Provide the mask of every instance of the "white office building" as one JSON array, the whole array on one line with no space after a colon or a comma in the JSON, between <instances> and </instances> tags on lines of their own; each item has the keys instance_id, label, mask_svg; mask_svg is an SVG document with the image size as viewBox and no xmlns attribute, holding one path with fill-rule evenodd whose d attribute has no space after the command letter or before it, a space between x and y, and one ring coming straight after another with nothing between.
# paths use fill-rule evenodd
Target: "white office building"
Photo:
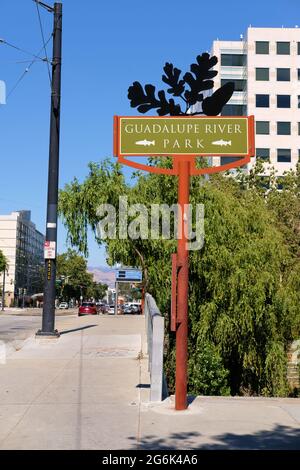
<instances>
[{"instance_id":1,"label":"white office building","mask_svg":"<svg viewBox=\"0 0 300 470\"><path fill-rule=\"evenodd\" d=\"M300 28L257 28L249 27L246 36L237 41L214 41L211 53L217 56L219 61L215 68L219 73L214 79L216 88L229 81L235 81L235 91L230 101L223 108L222 115L254 115L256 123L255 136L256 155L266 160L265 167L265 174L269 173L271 167L275 167L278 176L283 175L285 171L295 168L299 159L300 145ZM213 164L223 164L230 161L226 158L214 158ZM252 166L256 158L253 158L247 168Z\"/></svg>"},{"instance_id":2,"label":"white office building","mask_svg":"<svg viewBox=\"0 0 300 470\"><path fill-rule=\"evenodd\" d=\"M8 262L8 271L5 276L5 302L7 306L17 305L21 303L25 294L27 298L36 293L40 293L42 288L42 269L44 262L43 257L44 235L37 230L35 225L31 220L31 211L19 211L6 215L0 215L0 248ZM2 291L3 281L3 275L1 272L0 277L0 285Z\"/></svg>"}]
</instances>

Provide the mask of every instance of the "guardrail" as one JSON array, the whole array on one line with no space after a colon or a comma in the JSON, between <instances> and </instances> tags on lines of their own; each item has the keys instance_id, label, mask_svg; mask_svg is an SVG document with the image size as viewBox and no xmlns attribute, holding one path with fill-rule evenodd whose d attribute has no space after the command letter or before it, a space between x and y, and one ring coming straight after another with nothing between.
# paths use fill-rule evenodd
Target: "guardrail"
<instances>
[{"instance_id":1,"label":"guardrail","mask_svg":"<svg viewBox=\"0 0 300 470\"><path fill-rule=\"evenodd\" d=\"M147 340L148 368L150 375L150 380L151 384L150 391L150 401L162 401L168 394L167 386L165 376L163 370L163 359L164 337L164 319L159 310L154 299L150 294L145 294L145 304L144 308L146 324Z\"/></svg>"}]
</instances>

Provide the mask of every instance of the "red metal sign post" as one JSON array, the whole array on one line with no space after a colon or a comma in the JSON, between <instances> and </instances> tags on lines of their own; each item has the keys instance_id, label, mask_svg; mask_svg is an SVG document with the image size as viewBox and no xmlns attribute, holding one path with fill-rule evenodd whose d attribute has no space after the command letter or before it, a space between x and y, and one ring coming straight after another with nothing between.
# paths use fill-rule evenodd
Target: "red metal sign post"
<instances>
[{"instance_id":1,"label":"red metal sign post","mask_svg":"<svg viewBox=\"0 0 300 470\"><path fill-rule=\"evenodd\" d=\"M188 229L187 225L188 221L188 213L187 213L189 201L190 177L190 162L186 160L186 157L179 157L178 166L178 173L179 177L178 186L178 208L179 212L178 223L177 267L177 271L176 328L176 359L175 406L176 410L183 410L187 408L187 383L188 331L188 278L189 274L188 255Z\"/></svg>"},{"instance_id":2,"label":"red metal sign post","mask_svg":"<svg viewBox=\"0 0 300 470\"><path fill-rule=\"evenodd\" d=\"M219 146L221 150L212 152L212 150L190 153L189 149L185 154L173 151L166 153L162 153L162 147L170 143L170 137L169 133L163 136L167 138L159 141L155 133L148 138L138 135L134 136L133 120L144 121L144 132L147 133L158 129L157 121L163 123L167 130L174 130L174 124L169 121L171 127L167 128L168 119L175 121L173 117L126 117L114 116L114 153L120 163L143 170L154 173L178 176L178 235L177 254L172 254L172 291L171 314L171 331L176 332L176 369L175 392L175 410L184 410L188 407L187 398L187 371L188 349L188 304L189 272L188 227L189 216L188 211L190 187L190 176L195 175L212 174L247 164L255 153L254 138L254 117L196 117L175 118L188 120L191 130L194 120L207 120L200 123L208 122L207 126L208 135L216 129L221 132L225 125L223 119L234 122L239 119L246 121L244 140L233 143L231 135L233 128L239 133L239 127L234 127L232 123L227 124L230 137L211 137L210 144ZM173 168L169 169L150 166L126 159L127 156L162 156L162 154L173 158ZM213 166L206 168L197 168L195 162L196 157L214 155L233 156L241 156L240 159L221 166ZM154 146L152 150L132 151L133 145ZM224 145L232 146L232 153L229 155L229 151L222 150ZM126 121L128 134L126 142L123 132L126 128ZM187 138L187 145L190 149L192 140ZM178 139L175 145L179 145L183 142ZM202 146L202 140L197 140L197 144ZM239 145L243 146L243 151L239 151ZM217 121L219 127L213 127ZM156 124L151 123L152 118Z\"/></svg>"}]
</instances>

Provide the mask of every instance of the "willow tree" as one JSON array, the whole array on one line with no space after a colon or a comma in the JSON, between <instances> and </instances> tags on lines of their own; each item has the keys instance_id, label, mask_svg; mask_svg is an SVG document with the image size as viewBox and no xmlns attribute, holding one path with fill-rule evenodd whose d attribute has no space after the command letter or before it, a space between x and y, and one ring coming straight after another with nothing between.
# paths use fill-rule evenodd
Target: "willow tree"
<instances>
[{"instance_id":1,"label":"willow tree","mask_svg":"<svg viewBox=\"0 0 300 470\"><path fill-rule=\"evenodd\" d=\"M277 226L276 214L267 205L264 198L255 190L242 188L239 183L227 177L215 176L207 182L203 177L193 177L191 184L191 202L193 206L200 203L204 204L205 216L205 242L202 250L190 252L189 341L189 392L211 394L243 394L286 395L288 391L286 380L286 353L290 341L299 333L297 295L287 299L287 287L290 293L293 288L289 270L291 255ZM88 176L81 184L75 179L60 192L59 208L61 217L67 229L70 243L84 253L88 255L87 230L92 230L98 243L106 245L109 264L119 262L129 265L142 267L147 284L147 290L153 294L167 320L170 312L171 270L170 254L176 251L176 239L119 239L117 229L115 238L102 240L96 228L100 220L98 209L100 203L111 204L117 209L117 227L119 223L119 197L126 195L129 205L139 202L150 210L153 203L172 205L176 201L177 191L176 178L153 174L136 174L134 179L129 185L125 180L119 165L107 161L100 164L90 163ZM169 383L172 389L173 377L174 336L168 332L166 363Z\"/></svg>"}]
</instances>

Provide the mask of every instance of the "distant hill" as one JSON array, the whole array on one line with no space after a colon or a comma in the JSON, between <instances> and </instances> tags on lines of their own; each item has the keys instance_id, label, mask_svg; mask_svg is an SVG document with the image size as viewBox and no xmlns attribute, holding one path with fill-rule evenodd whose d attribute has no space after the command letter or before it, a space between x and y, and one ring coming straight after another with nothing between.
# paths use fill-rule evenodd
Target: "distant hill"
<instances>
[{"instance_id":1,"label":"distant hill","mask_svg":"<svg viewBox=\"0 0 300 470\"><path fill-rule=\"evenodd\" d=\"M93 267L89 266L87 271L94 275L94 281L100 283L106 284L110 287L115 287L115 271L114 269L107 266L105 266Z\"/></svg>"}]
</instances>

